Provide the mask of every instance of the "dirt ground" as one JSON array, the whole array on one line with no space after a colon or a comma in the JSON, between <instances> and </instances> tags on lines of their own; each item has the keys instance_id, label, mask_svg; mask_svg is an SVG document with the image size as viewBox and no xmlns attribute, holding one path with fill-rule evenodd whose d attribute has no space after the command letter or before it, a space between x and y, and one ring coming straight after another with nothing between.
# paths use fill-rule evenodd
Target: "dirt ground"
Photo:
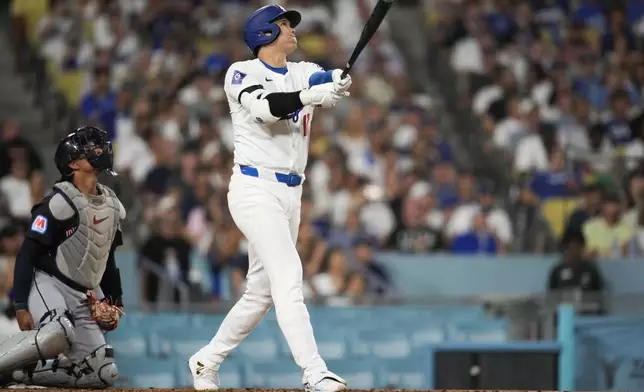
<instances>
[{"instance_id":1,"label":"dirt ground","mask_svg":"<svg viewBox=\"0 0 644 392\"><path fill-rule=\"evenodd\" d=\"M110 388L109 392L148 392L152 391L157 392L194 392L194 389L136 389ZM220 391L239 392L268 392L266 391L281 392L300 391L302 390L290 389L279 389L275 390L265 389L252 389L220 389ZM485 390L465 390L461 391L455 390L434 390L431 392L534 392L532 391L507 391ZM82 389L62 389L48 388L49 390L53 389L57 392L96 392L96 390ZM346 392L364 392L368 391L373 392L385 392L406 391L404 390L393 390L374 389L370 390L349 390ZM21 389L21 391L25 391L42 392L42 389ZM557 392L555 391L533 391L536 392ZM0 389L0 391L5 391L5 389ZM8 388L6 391L10 391Z\"/></svg>"}]
</instances>

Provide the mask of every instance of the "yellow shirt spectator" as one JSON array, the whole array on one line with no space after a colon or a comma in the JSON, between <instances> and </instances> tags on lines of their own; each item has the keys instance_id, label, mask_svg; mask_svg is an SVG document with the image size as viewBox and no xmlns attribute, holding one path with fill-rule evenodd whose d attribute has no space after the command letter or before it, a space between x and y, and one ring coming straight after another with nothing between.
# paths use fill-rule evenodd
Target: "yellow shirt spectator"
<instances>
[{"instance_id":1,"label":"yellow shirt spectator","mask_svg":"<svg viewBox=\"0 0 644 392\"><path fill-rule=\"evenodd\" d=\"M622 222L618 222L612 225L608 224L604 217L598 217L590 220L585 223L583 227L583 231L586 242L587 250L591 252L597 252L597 257L612 258L618 258L624 256L627 250L627 245L634 234L632 227Z\"/></svg>"}]
</instances>

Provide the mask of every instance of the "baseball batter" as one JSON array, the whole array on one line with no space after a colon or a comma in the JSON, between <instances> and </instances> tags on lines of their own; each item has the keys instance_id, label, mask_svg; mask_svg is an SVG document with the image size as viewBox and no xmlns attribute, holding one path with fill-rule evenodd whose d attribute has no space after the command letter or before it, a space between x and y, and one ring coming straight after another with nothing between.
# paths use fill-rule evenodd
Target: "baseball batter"
<instances>
[{"instance_id":1,"label":"baseball batter","mask_svg":"<svg viewBox=\"0 0 644 392\"><path fill-rule=\"evenodd\" d=\"M94 127L83 127L65 137L59 144L55 156L55 163L62 176L48 196L32 208L32 222L16 261L14 276L13 300L21 332L0 343L0 373L5 381L12 381L30 385L61 387L102 388L112 385L118 375L112 348L107 344L102 331L116 328L119 319L122 294L120 276L114 258L114 251L122 242L119 221L125 218L125 209L112 190L105 186L97 183L97 173L103 171L116 175L112 169L113 153L106 132ZM112 299L113 305L99 299Z\"/></svg>"},{"instance_id":2,"label":"baseball batter","mask_svg":"<svg viewBox=\"0 0 644 392\"><path fill-rule=\"evenodd\" d=\"M341 78L341 70L325 71L316 64L304 62L287 62L287 58L297 47L295 28L301 20L300 13L274 5L269 5L256 10L245 23L244 40L256 59L234 63L228 70L225 81L225 90L230 108L234 132L234 167L228 194L229 209L234 220L249 242L249 266L246 291L227 316L212 341L190 358L189 363L196 389L217 389L217 372L222 361L252 330L274 303L278 322L296 362L303 369L303 383L306 391L327 392L346 390L346 381L328 370L318 351L307 309L303 301L303 269L295 245L299 230L303 175L307 163L310 132L314 107L331 108L348 93L352 78Z\"/></svg>"}]
</instances>

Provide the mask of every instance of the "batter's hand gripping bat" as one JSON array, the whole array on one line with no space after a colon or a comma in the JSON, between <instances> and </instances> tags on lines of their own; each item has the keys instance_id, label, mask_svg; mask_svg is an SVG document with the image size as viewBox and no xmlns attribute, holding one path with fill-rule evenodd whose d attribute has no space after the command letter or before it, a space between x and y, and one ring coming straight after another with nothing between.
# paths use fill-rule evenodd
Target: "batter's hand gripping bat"
<instances>
[{"instance_id":1,"label":"batter's hand gripping bat","mask_svg":"<svg viewBox=\"0 0 644 392\"><path fill-rule=\"evenodd\" d=\"M375 33L392 5L394 0L379 0L367 21L363 29L360 37L342 73L342 78L345 78L351 69L353 65L361 53Z\"/></svg>"}]
</instances>

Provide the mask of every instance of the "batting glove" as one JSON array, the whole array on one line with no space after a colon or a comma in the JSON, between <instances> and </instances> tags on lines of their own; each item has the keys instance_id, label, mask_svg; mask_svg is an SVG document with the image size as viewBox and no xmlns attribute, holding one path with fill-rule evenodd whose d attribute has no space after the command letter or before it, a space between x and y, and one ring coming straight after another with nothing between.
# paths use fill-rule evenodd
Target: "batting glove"
<instances>
[{"instance_id":1,"label":"batting glove","mask_svg":"<svg viewBox=\"0 0 644 392\"><path fill-rule=\"evenodd\" d=\"M305 105L312 105L317 107L330 108L335 107L338 101L343 97L350 94L347 92L338 92L335 90L334 83L330 82L314 86L309 89L305 89L300 92L300 100Z\"/></svg>"},{"instance_id":2,"label":"batting glove","mask_svg":"<svg viewBox=\"0 0 644 392\"><path fill-rule=\"evenodd\" d=\"M342 79L342 70L338 69L334 69L332 72L332 78L334 86L335 91L340 92L347 92L352 83L352 77L348 74Z\"/></svg>"}]
</instances>

